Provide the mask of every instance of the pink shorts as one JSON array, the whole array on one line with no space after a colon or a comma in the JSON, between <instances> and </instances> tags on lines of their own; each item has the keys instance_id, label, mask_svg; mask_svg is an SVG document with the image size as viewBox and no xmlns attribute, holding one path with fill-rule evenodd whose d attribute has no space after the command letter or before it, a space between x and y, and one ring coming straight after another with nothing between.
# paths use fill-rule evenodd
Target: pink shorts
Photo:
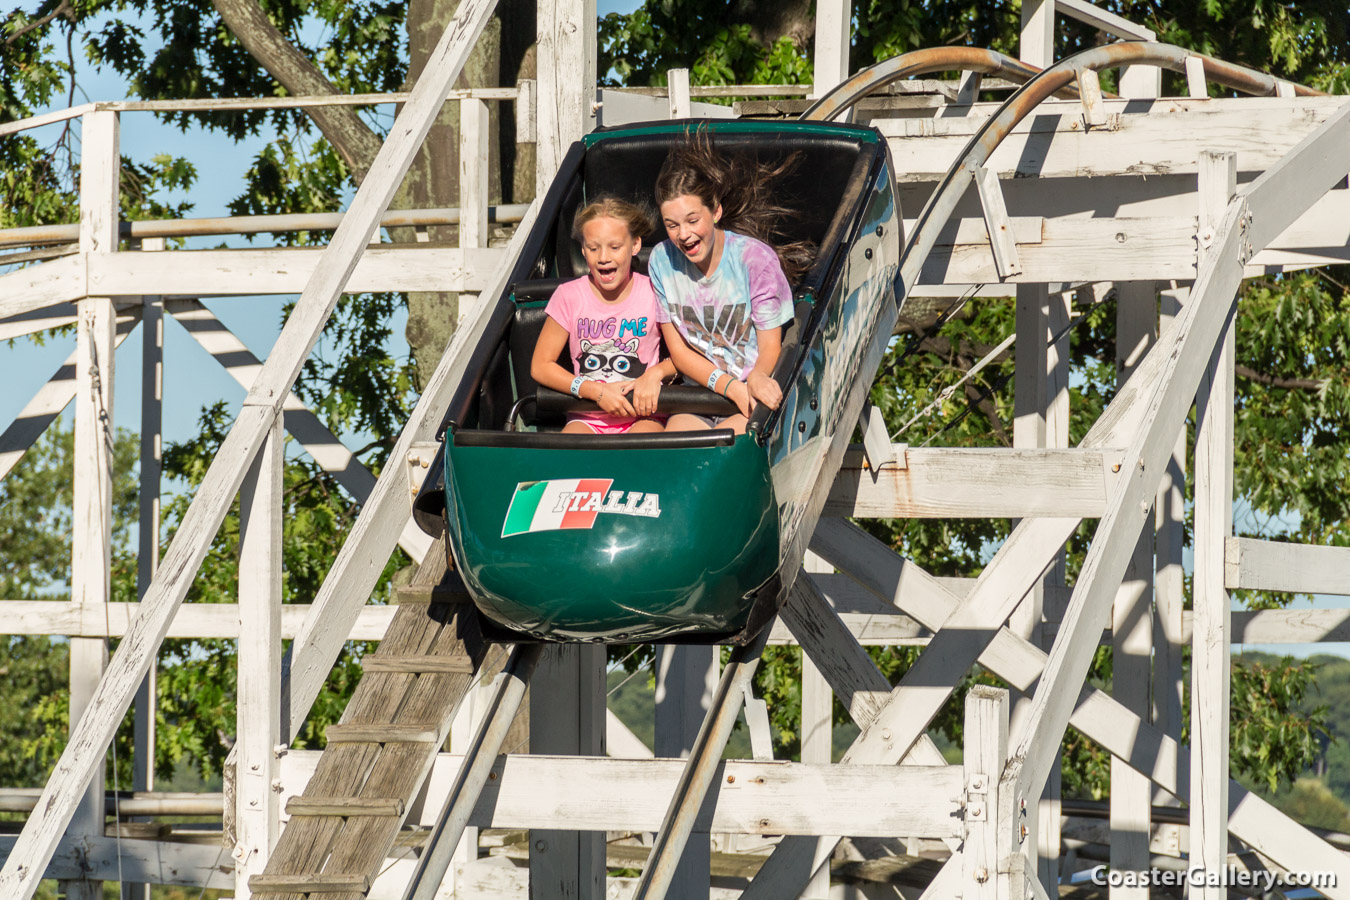
<instances>
[{"instance_id":1,"label":"pink shorts","mask_svg":"<svg viewBox=\"0 0 1350 900\"><path fill-rule=\"evenodd\" d=\"M624 421L605 418L597 418L577 416L568 416L567 425L577 421L588 427L595 434L622 434L628 432L637 422L645 420L641 418ZM657 421L664 421L664 417L644 417L653 418Z\"/></svg>"}]
</instances>

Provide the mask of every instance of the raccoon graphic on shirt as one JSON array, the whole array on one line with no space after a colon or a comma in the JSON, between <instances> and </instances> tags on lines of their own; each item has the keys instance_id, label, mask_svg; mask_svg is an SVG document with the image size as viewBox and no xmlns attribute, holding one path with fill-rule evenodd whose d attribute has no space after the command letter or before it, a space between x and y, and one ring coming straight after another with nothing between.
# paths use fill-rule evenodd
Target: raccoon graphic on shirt
<instances>
[{"instance_id":1,"label":"raccoon graphic on shirt","mask_svg":"<svg viewBox=\"0 0 1350 900\"><path fill-rule=\"evenodd\" d=\"M625 341L613 339L597 343L584 339L579 342L581 352L577 359L577 373L589 380L596 380L608 383L634 379L646 371L647 365L638 356L638 338Z\"/></svg>"}]
</instances>

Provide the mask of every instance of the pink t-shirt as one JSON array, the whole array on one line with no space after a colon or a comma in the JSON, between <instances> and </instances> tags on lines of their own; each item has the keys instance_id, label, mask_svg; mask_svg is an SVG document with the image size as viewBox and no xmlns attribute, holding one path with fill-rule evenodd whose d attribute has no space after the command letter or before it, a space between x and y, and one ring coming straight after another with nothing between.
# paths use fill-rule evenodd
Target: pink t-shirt
<instances>
[{"instance_id":1,"label":"pink t-shirt","mask_svg":"<svg viewBox=\"0 0 1350 900\"><path fill-rule=\"evenodd\" d=\"M634 272L628 297L617 303L609 303L598 297L585 276L564 283L557 288L547 304L546 313L569 333L569 350L573 372L587 379L609 383L632 380L660 361L660 333L657 318L657 302L649 278ZM614 425L635 421L633 417L613 416L603 413L582 413L575 416Z\"/></svg>"}]
</instances>

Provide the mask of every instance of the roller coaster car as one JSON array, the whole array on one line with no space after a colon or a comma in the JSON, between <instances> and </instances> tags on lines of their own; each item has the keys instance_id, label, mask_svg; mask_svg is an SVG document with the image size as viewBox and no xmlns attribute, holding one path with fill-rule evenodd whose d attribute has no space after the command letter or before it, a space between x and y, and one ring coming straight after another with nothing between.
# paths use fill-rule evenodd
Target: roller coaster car
<instances>
[{"instance_id":1,"label":"roller coaster car","mask_svg":"<svg viewBox=\"0 0 1350 900\"><path fill-rule=\"evenodd\" d=\"M446 530L453 563L498 640L625 642L745 643L772 620L798 571L805 547L892 331L898 307L896 290L902 228L886 141L873 129L833 125L716 120L666 122L596 131L569 149L501 297L483 297L496 306L448 409L438 461L413 506L419 525L431 535ZM820 248L813 266L794 289L795 319L785 328L782 355L774 373L785 395L779 410L756 409L743 436L727 430L633 435L560 434L568 410L595 406L535 385L529 367L548 299L558 284L587 272L570 224L579 206L603 194L651 203L656 174L670 149L696 127L711 131L719 148L776 160L799 152L800 162L781 184L781 201L801 213L789 224L790 238L811 240ZM662 390L659 411L729 414L728 401L701 387L670 384ZM635 268L644 272L648 249L666 237L660 230L645 237Z\"/></svg>"}]
</instances>

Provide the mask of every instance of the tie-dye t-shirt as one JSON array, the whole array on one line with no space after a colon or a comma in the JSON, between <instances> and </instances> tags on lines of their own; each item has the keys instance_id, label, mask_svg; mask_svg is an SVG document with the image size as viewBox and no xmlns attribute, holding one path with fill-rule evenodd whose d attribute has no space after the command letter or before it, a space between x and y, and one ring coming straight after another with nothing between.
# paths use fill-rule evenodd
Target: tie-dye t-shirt
<instances>
[{"instance_id":1,"label":"tie-dye t-shirt","mask_svg":"<svg viewBox=\"0 0 1350 900\"><path fill-rule=\"evenodd\" d=\"M658 299L658 318L661 323L673 322L685 339L715 364L742 380L752 369L758 357L757 331L780 327L793 319L792 293L773 248L759 240L726 230L722 255L716 269L707 278L668 240L654 247L649 262L649 274Z\"/></svg>"},{"instance_id":2,"label":"tie-dye t-shirt","mask_svg":"<svg viewBox=\"0 0 1350 900\"><path fill-rule=\"evenodd\" d=\"M546 313L569 333L569 352L573 372L586 378L608 383L632 380L660 361L660 336L657 321L658 309L648 277L634 272L628 297L617 303L609 303L596 296L586 275L564 283L555 290L546 307ZM604 413L578 413L568 418L592 419L614 425L636 421L633 417L614 416Z\"/></svg>"}]
</instances>

